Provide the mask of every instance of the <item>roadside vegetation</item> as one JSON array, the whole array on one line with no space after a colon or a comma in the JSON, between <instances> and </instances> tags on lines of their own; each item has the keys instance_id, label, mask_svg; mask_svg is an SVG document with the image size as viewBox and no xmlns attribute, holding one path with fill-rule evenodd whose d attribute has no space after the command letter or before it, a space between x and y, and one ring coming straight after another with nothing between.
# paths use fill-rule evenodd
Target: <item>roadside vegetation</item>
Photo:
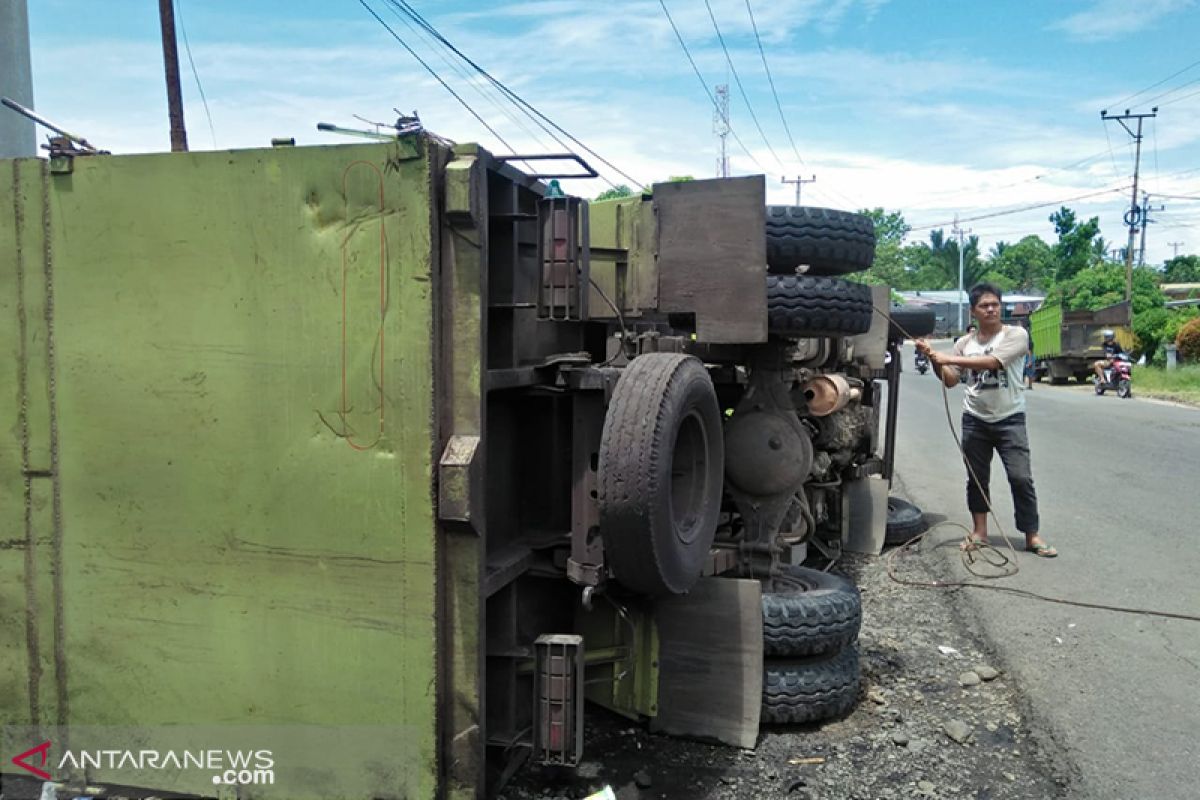
<instances>
[{"instance_id":1,"label":"roadside vegetation","mask_svg":"<svg viewBox=\"0 0 1200 800\"><path fill-rule=\"evenodd\" d=\"M1134 368L1132 380L1135 388L1135 395L1155 397L1200 405L1200 364L1191 364L1172 370L1151 366L1138 366Z\"/></svg>"},{"instance_id":2,"label":"roadside vegetation","mask_svg":"<svg viewBox=\"0 0 1200 800\"><path fill-rule=\"evenodd\" d=\"M1097 216L1083 222L1072 209L1064 206L1047 217L1057 241L1052 244L1033 233L1013 242L998 241L987 254L981 252L978 236L965 237L962 246L964 286L988 280L1008 292L1045 293L1048 303L1061 303L1066 310L1096 310L1124 300L1125 270L1122 254L1101 236ZM958 288L959 242L940 227L926 232L924 241L910 241L912 230L901 213L878 208L861 211L874 219L877 238L876 260L871 269L855 277L869 283L889 285L896 290L941 290ZM1136 356L1145 356L1149 365L1165 365L1165 345L1175 341L1185 324L1200 317L1197 307L1167 309L1161 284L1200 282L1200 255L1180 255L1159 266L1136 267L1133 271L1133 331L1138 341Z\"/></svg>"}]
</instances>

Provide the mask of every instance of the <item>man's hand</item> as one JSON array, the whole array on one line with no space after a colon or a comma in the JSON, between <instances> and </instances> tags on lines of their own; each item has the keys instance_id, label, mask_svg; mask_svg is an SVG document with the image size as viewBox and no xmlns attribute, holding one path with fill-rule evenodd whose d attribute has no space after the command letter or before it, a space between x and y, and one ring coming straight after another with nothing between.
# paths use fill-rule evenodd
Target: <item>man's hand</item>
<instances>
[{"instance_id":1,"label":"man's hand","mask_svg":"<svg viewBox=\"0 0 1200 800\"><path fill-rule=\"evenodd\" d=\"M933 351L931 345L924 339L915 339L914 344L917 351L929 356L930 356Z\"/></svg>"},{"instance_id":2,"label":"man's hand","mask_svg":"<svg viewBox=\"0 0 1200 800\"><path fill-rule=\"evenodd\" d=\"M935 367L939 368L947 364L950 355L942 352L930 349L927 355L930 361Z\"/></svg>"}]
</instances>

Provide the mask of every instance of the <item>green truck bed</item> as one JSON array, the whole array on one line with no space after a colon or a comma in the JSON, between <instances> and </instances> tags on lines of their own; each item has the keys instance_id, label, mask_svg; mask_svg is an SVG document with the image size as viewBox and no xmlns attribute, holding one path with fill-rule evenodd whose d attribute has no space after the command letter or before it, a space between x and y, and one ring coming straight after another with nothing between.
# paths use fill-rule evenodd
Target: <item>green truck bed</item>
<instances>
[{"instance_id":1,"label":"green truck bed","mask_svg":"<svg viewBox=\"0 0 1200 800\"><path fill-rule=\"evenodd\" d=\"M240 797L432 797L439 786L435 599L434 419L433 184L430 156L412 143L69 159L0 161L0 405L5 433L0 442L0 700L6 773L10 756L50 741L46 772L169 790L233 796L222 774L252 752ZM157 752L160 759L90 759L101 751ZM196 769L185 754L225 752ZM273 776L251 774L271 761Z\"/></svg>"}]
</instances>

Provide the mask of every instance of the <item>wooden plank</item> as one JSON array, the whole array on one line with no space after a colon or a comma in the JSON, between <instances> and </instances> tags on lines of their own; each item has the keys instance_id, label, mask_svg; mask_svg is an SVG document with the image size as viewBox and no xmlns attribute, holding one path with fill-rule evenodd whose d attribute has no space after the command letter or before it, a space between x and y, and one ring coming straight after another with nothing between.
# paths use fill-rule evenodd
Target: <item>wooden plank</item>
<instances>
[{"instance_id":1,"label":"wooden plank","mask_svg":"<svg viewBox=\"0 0 1200 800\"><path fill-rule=\"evenodd\" d=\"M743 178L655 184L654 201L658 222L659 311L666 312L695 313L697 341L713 343L743 343L764 342L767 338L765 223L765 189L762 175Z\"/></svg>"}]
</instances>

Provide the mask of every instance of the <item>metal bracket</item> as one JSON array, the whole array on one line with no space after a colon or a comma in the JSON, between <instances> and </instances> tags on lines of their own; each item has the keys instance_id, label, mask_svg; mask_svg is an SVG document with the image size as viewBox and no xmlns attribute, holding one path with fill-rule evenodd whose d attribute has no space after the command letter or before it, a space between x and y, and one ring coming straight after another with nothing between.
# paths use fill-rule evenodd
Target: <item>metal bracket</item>
<instances>
[{"instance_id":1,"label":"metal bracket","mask_svg":"<svg viewBox=\"0 0 1200 800\"><path fill-rule=\"evenodd\" d=\"M584 169L584 173L526 173L532 178L540 180L544 179L561 178L565 179L574 178L582 179L598 177L598 172L579 156L572 153L556 154L521 155L517 154L507 155L497 155L493 157L499 162L517 162L555 160L575 161Z\"/></svg>"}]
</instances>

